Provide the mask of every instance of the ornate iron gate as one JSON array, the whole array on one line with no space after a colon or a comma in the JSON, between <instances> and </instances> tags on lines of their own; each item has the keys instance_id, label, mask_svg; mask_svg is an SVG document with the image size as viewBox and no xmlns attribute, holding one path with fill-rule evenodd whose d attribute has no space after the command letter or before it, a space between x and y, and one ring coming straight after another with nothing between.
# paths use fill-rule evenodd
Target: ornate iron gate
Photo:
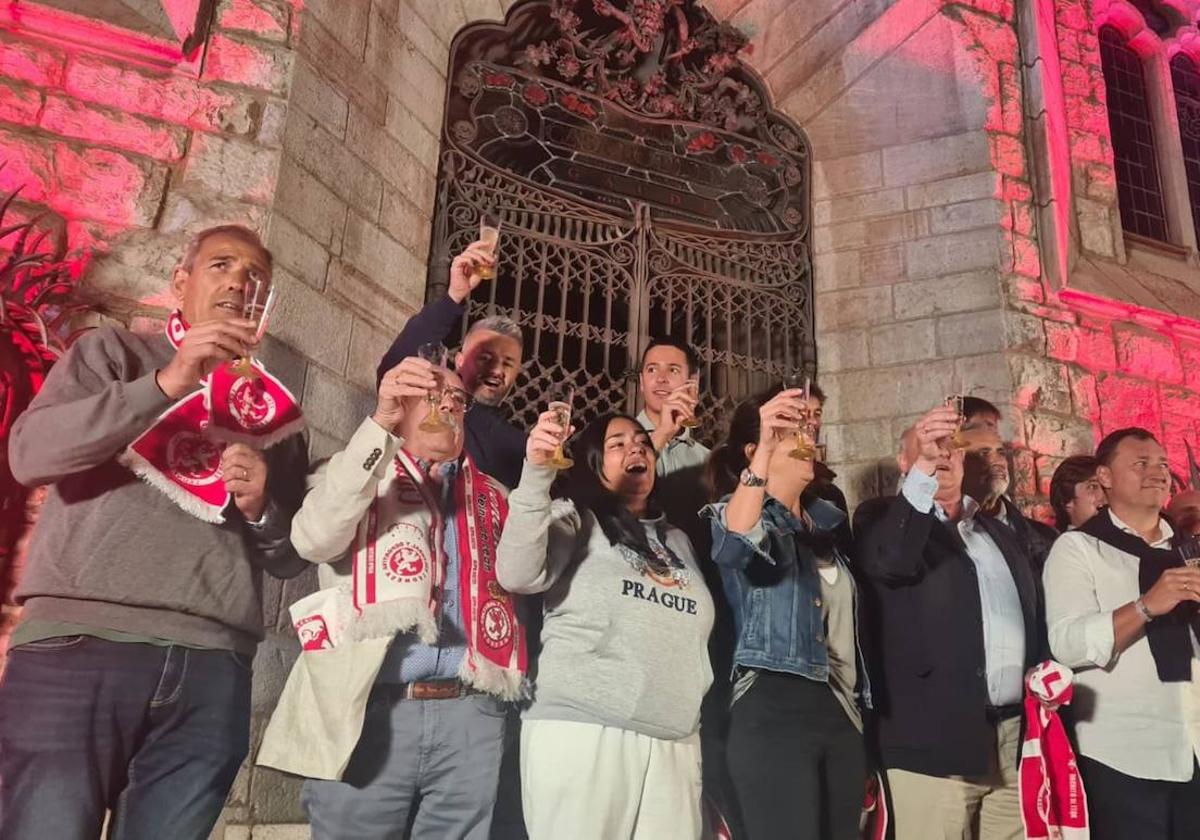
<instances>
[{"instance_id":1,"label":"ornate iron gate","mask_svg":"<svg viewBox=\"0 0 1200 840\"><path fill-rule=\"evenodd\" d=\"M650 337L671 334L688 340L702 356L702 440L717 435L736 401L796 370L815 371L809 250L809 153L802 131L770 107L761 82L735 58L746 38L693 3L662 2L658 28L604 13L604 0L527 0L512 7L504 25L476 24L461 31L452 46L429 286L430 299L444 292L449 260L476 236L480 212L494 209L503 221L498 278L472 295L467 321L496 311L513 317L526 333L526 362L512 401L521 423L532 423L552 386L571 380L576 386L582 420L608 410L636 411L634 367Z\"/></svg>"}]
</instances>

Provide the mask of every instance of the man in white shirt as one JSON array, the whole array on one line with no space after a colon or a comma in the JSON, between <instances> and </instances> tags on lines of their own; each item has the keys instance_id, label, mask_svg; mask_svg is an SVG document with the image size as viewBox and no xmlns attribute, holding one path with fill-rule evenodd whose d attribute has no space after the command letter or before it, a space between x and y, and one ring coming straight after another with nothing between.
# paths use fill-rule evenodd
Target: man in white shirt
<instances>
[{"instance_id":1,"label":"man in white shirt","mask_svg":"<svg viewBox=\"0 0 1200 840\"><path fill-rule=\"evenodd\" d=\"M1173 531L1160 513L1169 493L1170 475L1165 451L1145 429L1129 428L1110 433L1096 450L1097 477L1107 494L1108 506L1086 523L1058 538L1048 558L1044 578L1050 644L1055 659L1077 671L1073 712L1094 840L1181 840L1200 837L1200 780L1196 758L1198 710L1195 665L1194 607L1184 602L1200 601L1200 569L1187 568L1170 548Z\"/></svg>"}]
</instances>

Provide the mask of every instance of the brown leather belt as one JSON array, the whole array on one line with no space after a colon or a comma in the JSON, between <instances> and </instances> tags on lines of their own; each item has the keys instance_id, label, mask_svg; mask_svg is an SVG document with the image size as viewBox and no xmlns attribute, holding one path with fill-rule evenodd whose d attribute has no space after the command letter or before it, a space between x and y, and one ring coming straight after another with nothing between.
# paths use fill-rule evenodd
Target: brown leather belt
<instances>
[{"instance_id":1,"label":"brown leather belt","mask_svg":"<svg viewBox=\"0 0 1200 840\"><path fill-rule=\"evenodd\" d=\"M443 679L437 680L418 681L404 684L380 684L375 687L374 692L383 695L390 700L438 700L453 699L478 693L476 689L466 685L459 679Z\"/></svg>"}]
</instances>

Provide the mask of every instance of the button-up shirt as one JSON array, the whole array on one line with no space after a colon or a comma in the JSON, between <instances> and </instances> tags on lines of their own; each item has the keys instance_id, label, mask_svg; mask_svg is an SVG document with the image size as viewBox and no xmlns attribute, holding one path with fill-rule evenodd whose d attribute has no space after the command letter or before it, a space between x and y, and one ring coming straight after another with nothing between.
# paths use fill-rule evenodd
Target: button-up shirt
<instances>
[{"instance_id":1,"label":"button-up shirt","mask_svg":"<svg viewBox=\"0 0 1200 840\"><path fill-rule=\"evenodd\" d=\"M1019 593L1010 569L1001 549L976 521L979 510L978 503L971 497L963 496L961 517L953 523L974 566L978 584L983 624L986 677L989 701L996 706L1021 702L1023 691L1025 644L1025 624ZM932 510L941 522L949 523L949 517L933 499L938 486L935 478L913 468L904 481L902 492L910 504L919 512L927 513Z\"/></svg>"},{"instance_id":2,"label":"button-up shirt","mask_svg":"<svg viewBox=\"0 0 1200 840\"><path fill-rule=\"evenodd\" d=\"M459 462L449 462L440 465L437 488L440 492L440 514L445 525L443 529L443 545L446 557L446 566L438 616L438 642L434 645L423 644L414 633L399 634L389 649L376 681L387 683L407 683L424 680L457 678L464 654L466 642L459 601L459 580L460 558L457 528L455 527L456 505L454 490L459 471Z\"/></svg>"},{"instance_id":3,"label":"button-up shirt","mask_svg":"<svg viewBox=\"0 0 1200 840\"><path fill-rule=\"evenodd\" d=\"M711 451L693 438L692 429L684 429L670 440L657 455L656 474L661 477L690 468L703 468ZM637 417L638 422L649 432L653 432L656 426L644 410Z\"/></svg>"},{"instance_id":4,"label":"button-up shirt","mask_svg":"<svg viewBox=\"0 0 1200 840\"><path fill-rule=\"evenodd\" d=\"M704 542L697 541L699 536L707 537L707 528L698 528L696 516L708 500L703 481L703 470L711 451L693 438L691 429L684 429L672 439L657 453L656 468L656 497L671 523L688 532L698 550L703 551ZM649 432L654 432L654 423L643 410L636 419Z\"/></svg>"},{"instance_id":5,"label":"button-up shirt","mask_svg":"<svg viewBox=\"0 0 1200 840\"><path fill-rule=\"evenodd\" d=\"M1051 549L1043 574L1050 645L1055 658L1076 671L1073 707L1080 753L1123 773L1138 778L1171 781L1191 780L1196 759L1200 688L1194 658L1192 682L1164 683L1159 678L1148 640L1144 634L1122 652L1116 652L1112 613L1140 597L1139 559L1079 530L1062 534ZM1151 547L1169 549L1173 531L1167 522L1160 518L1160 537ZM1134 530L1109 511L1113 525L1136 536Z\"/></svg>"}]
</instances>

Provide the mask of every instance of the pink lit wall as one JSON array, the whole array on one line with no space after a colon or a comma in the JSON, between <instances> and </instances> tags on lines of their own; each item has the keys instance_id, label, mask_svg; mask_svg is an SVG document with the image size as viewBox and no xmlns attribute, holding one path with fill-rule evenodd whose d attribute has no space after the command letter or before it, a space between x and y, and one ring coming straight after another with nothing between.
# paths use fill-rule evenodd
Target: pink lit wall
<instances>
[{"instance_id":1,"label":"pink lit wall","mask_svg":"<svg viewBox=\"0 0 1200 840\"><path fill-rule=\"evenodd\" d=\"M98 261L109 268L94 277L124 277L104 290L133 301L152 297L162 279L163 256L192 230L216 218L262 226L274 188L292 55L294 3L225 0L208 40L183 57L178 45L156 44L134 33L30 5L0 0L0 164L0 191L22 188L19 212L42 215L42 226L52 232L56 242L82 261ZM174 25L184 32L192 3L173 0L163 6Z\"/></svg>"}]
</instances>

